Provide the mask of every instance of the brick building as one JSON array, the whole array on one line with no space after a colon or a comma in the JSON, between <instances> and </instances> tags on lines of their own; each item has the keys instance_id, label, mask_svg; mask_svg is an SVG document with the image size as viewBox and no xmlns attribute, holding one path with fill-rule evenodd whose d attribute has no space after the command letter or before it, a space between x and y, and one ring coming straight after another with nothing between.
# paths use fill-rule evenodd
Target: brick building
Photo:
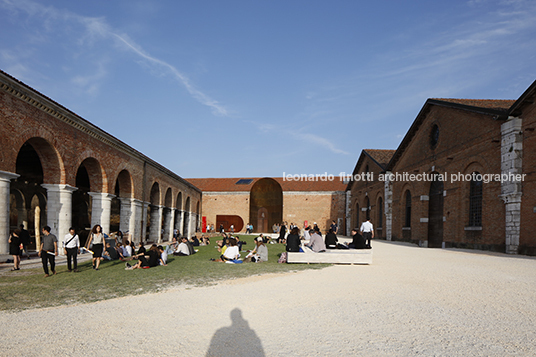
<instances>
[{"instance_id":1,"label":"brick building","mask_svg":"<svg viewBox=\"0 0 536 357\"><path fill-rule=\"evenodd\" d=\"M534 255L536 251L536 193L535 189L536 145L536 111L534 101L536 86L535 81L517 101L507 100L428 99L419 113L396 151L386 150L363 150L354 170L354 175L364 174L369 170L375 174L369 181L351 181L347 188L351 193L349 218L354 226L368 215L379 229L378 234L388 240L404 240L430 247L463 247Z\"/></svg>"},{"instance_id":2,"label":"brick building","mask_svg":"<svg viewBox=\"0 0 536 357\"><path fill-rule=\"evenodd\" d=\"M336 177L331 180L322 178L311 180L289 180L281 178L220 178L186 179L203 191L203 203L202 220L207 224L213 224L217 231L221 223L227 232L231 224L235 226L235 231L245 231L245 225L249 223L253 225L255 232L272 232L272 224L284 222L295 223L302 228L305 222L312 225L315 221L322 230L328 229L333 219L339 225L341 233L345 231L346 189L346 184Z\"/></svg>"},{"instance_id":3,"label":"brick building","mask_svg":"<svg viewBox=\"0 0 536 357\"><path fill-rule=\"evenodd\" d=\"M39 241L40 226L48 225L61 240L70 226L74 226L83 239L92 225L101 224L105 233L121 230L128 233L130 238L137 242L144 238L154 241L169 240L175 228L188 236L197 228L202 194L200 190L174 173L47 97L0 70L0 136L2 145L0 151L0 233L3 238L0 245L0 254L8 251L7 239L9 232L23 223Z\"/></svg>"}]
</instances>

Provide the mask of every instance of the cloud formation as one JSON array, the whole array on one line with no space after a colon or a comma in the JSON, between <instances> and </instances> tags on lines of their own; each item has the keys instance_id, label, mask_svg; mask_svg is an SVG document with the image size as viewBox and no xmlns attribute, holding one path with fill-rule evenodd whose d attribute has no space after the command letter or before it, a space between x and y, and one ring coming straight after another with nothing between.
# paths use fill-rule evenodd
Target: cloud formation
<instances>
[{"instance_id":1,"label":"cloud formation","mask_svg":"<svg viewBox=\"0 0 536 357\"><path fill-rule=\"evenodd\" d=\"M0 7L13 13L22 12L27 14L31 21L41 18L44 31L54 31L59 26L75 23L83 26L85 30L83 35L78 39L79 45L93 45L104 39L112 40L119 48L132 54L143 61L152 71L160 76L170 76L183 86L192 97L201 104L211 108L213 114L219 116L229 116L228 110L218 102L194 86L186 75L169 63L151 55L127 35L112 28L104 18L86 17L64 10L57 9L53 7L26 0L0 0ZM78 75L73 78L73 82L84 85L89 93L95 93L98 87L96 80L104 78L106 71L101 61L98 66L97 73L91 76L84 76Z\"/></svg>"}]
</instances>

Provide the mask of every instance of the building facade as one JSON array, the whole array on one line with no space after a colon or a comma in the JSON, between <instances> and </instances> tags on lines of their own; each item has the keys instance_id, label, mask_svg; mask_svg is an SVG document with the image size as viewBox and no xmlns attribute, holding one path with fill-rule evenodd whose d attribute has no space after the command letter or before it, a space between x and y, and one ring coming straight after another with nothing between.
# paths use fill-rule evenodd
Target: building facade
<instances>
[{"instance_id":1,"label":"building facade","mask_svg":"<svg viewBox=\"0 0 536 357\"><path fill-rule=\"evenodd\" d=\"M23 224L36 239L35 244L39 245L41 227L48 225L59 238L68 233L69 227L73 226L84 240L91 226L101 224L105 233L121 230L136 242L148 240L156 242L170 239L175 228L187 236L196 230L201 206L201 191L174 173L47 97L5 73L0 71L0 136L2 144L0 152L0 231L3 237L8 237L10 231ZM0 245L0 254L8 251L7 238Z\"/></svg>"},{"instance_id":2,"label":"building facade","mask_svg":"<svg viewBox=\"0 0 536 357\"><path fill-rule=\"evenodd\" d=\"M255 232L271 232L274 224L285 222L289 224L294 223L301 228L306 224L312 225L316 222L321 230L326 230L330 225L332 220L338 223L339 231L345 233L346 184L337 177L330 179L303 179L298 180L281 178L264 178L220 178L186 179L203 191L203 205L202 218L207 225L214 225L216 232L222 224L226 232L233 225L236 232L244 232L248 223L252 224Z\"/></svg>"},{"instance_id":3,"label":"building facade","mask_svg":"<svg viewBox=\"0 0 536 357\"><path fill-rule=\"evenodd\" d=\"M534 82L518 100L428 99L396 151L390 151L391 157L386 164L374 162L374 150L364 150L354 170L357 174L365 172L368 167L378 173L372 182L352 182L347 186L351 196L351 209L356 221L364 220L363 214L369 214L374 222L382 224L381 236L388 240L400 240L413 242L428 247L452 247L471 248L534 255L536 251L536 200L534 188L536 162L535 145L536 111L534 106L535 86Z\"/></svg>"}]
</instances>

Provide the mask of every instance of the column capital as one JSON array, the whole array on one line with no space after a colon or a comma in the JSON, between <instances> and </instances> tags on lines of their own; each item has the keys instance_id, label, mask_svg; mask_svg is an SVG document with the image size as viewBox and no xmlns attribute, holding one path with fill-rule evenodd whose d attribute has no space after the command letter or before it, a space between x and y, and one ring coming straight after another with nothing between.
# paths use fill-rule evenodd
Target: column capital
<instances>
[{"instance_id":1,"label":"column capital","mask_svg":"<svg viewBox=\"0 0 536 357\"><path fill-rule=\"evenodd\" d=\"M117 196L112 194L99 192L88 192L89 195L93 198L98 197L96 198L107 199L112 199Z\"/></svg>"},{"instance_id":2,"label":"column capital","mask_svg":"<svg viewBox=\"0 0 536 357\"><path fill-rule=\"evenodd\" d=\"M10 180L18 178L21 175L14 173L3 171L0 170L0 180L3 181L7 181L9 182Z\"/></svg>"},{"instance_id":3,"label":"column capital","mask_svg":"<svg viewBox=\"0 0 536 357\"><path fill-rule=\"evenodd\" d=\"M78 190L78 188L65 184L42 184L40 185L48 191L46 192L60 192L62 191L73 192Z\"/></svg>"}]
</instances>

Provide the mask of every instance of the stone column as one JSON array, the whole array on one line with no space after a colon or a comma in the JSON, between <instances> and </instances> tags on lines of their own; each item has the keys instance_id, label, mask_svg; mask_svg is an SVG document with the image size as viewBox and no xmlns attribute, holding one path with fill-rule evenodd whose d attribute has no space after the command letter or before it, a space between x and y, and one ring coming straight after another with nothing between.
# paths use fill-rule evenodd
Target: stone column
<instances>
[{"instance_id":1,"label":"stone column","mask_svg":"<svg viewBox=\"0 0 536 357\"><path fill-rule=\"evenodd\" d=\"M128 230L130 235L130 239L136 243L143 241L141 224L142 220L142 215L144 211L142 201L135 199L130 199L130 214Z\"/></svg>"},{"instance_id":2,"label":"stone column","mask_svg":"<svg viewBox=\"0 0 536 357\"><path fill-rule=\"evenodd\" d=\"M164 233L162 237L162 241L171 241L171 240L173 236L173 219L174 209L173 209L166 207L163 209L164 215L164 221L163 225Z\"/></svg>"},{"instance_id":3,"label":"stone column","mask_svg":"<svg viewBox=\"0 0 536 357\"><path fill-rule=\"evenodd\" d=\"M150 235L150 239L154 240L155 242L160 243L162 239L161 231L162 227L162 220L163 206L157 206L151 205L151 216Z\"/></svg>"},{"instance_id":4,"label":"stone column","mask_svg":"<svg viewBox=\"0 0 536 357\"><path fill-rule=\"evenodd\" d=\"M176 212L176 209L171 207L169 215L168 234L166 237L166 238L168 241L172 241L173 236L174 224Z\"/></svg>"},{"instance_id":5,"label":"stone column","mask_svg":"<svg viewBox=\"0 0 536 357\"><path fill-rule=\"evenodd\" d=\"M183 221L183 229L182 236L190 238L190 227L191 217L191 213L187 211L184 212Z\"/></svg>"},{"instance_id":6,"label":"stone column","mask_svg":"<svg viewBox=\"0 0 536 357\"><path fill-rule=\"evenodd\" d=\"M184 212L181 210L177 210L176 215L176 226L180 234L178 235L182 236L183 234L183 226Z\"/></svg>"},{"instance_id":7,"label":"stone column","mask_svg":"<svg viewBox=\"0 0 536 357\"><path fill-rule=\"evenodd\" d=\"M116 196L106 193L88 192L92 199L91 212L91 227L92 227L98 224L102 227L102 231L107 234L109 234L110 226L111 204L112 198Z\"/></svg>"},{"instance_id":8,"label":"stone column","mask_svg":"<svg viewBox=\"0 0 536 357\"><path fill-rule=\"evenodd\" d=\"M0 237L3 237L0 240L0 254L5 254L9 253L9 245L8 241L10 226L10 181L20 176L18 174L2 171L0 171Z\"/></svg>"},{"instance_id":9,"label":"stone column","mask_svg":"<svg viewBox=\"0 0 536 357\"><path fill-rule=\"evenodd\" d=\"M68 233L72 223L72 193L78 189L78 188L63 184L42 184L41 186L47 190L47 224L51 229L51 233L57 236L59 243L62 239ZM59 249L59 254L63 254L63 249Z\"/></svg>"},{"instance_id":10,"label":"stone column","mask_svg":"<svg viewBox=\"0 0 536 357\"><path fill-rule=\"evenodd\" d=\"M501 144L501 176L509 178L506 180L501 180L501 198L505 205L505 219L506 223L505 232L505 237L506 253L511 254L517 254L519 245L521 212L522 181L518 181L512 178L512 175L522 175L522 169L523 140L522 129L522 118L509 117L507 121L501 125L501 133L502 137Z\"/></svg>"},{"instance_id":11,"label":"stone column","mask_svg":"<svg viewBox=\"0 0 536 357\"><path fill-rule=\"evenodd\" d=\"M392 239L392 212L393 190L392 183L390 179L391 172L387 171L385 174L386 179L384 183L384 195L385 199L384 202L385 222L386 236L386 240L391 241Z\"/></svg>"},{"instance_id":12,"label":"stone column","mask_svg":"<svg viewBox=\"0 0 536 357\"><path fill-rule=\"evenodd\" d=\"M119 197L120 203L121 201L120 208L120 220L119 229L124 235L127 231L130 235L132 233L130 230L130 222L132 218L132 199L127 197ZM128 240L132 239L130 236Z\"/></svg>"},{"instance_id":13,"label":"stone column","mask_svg":"<svg viewBox=\"0 0 536 357\"><path fill-rule=\"evenodd\" d=\"M141 228L142 241L144 242L146 241L147 233L147 216L149 204L149 202L142 202L142 221L139 222L142 223Z\"/></svg>"}]
</instances>

